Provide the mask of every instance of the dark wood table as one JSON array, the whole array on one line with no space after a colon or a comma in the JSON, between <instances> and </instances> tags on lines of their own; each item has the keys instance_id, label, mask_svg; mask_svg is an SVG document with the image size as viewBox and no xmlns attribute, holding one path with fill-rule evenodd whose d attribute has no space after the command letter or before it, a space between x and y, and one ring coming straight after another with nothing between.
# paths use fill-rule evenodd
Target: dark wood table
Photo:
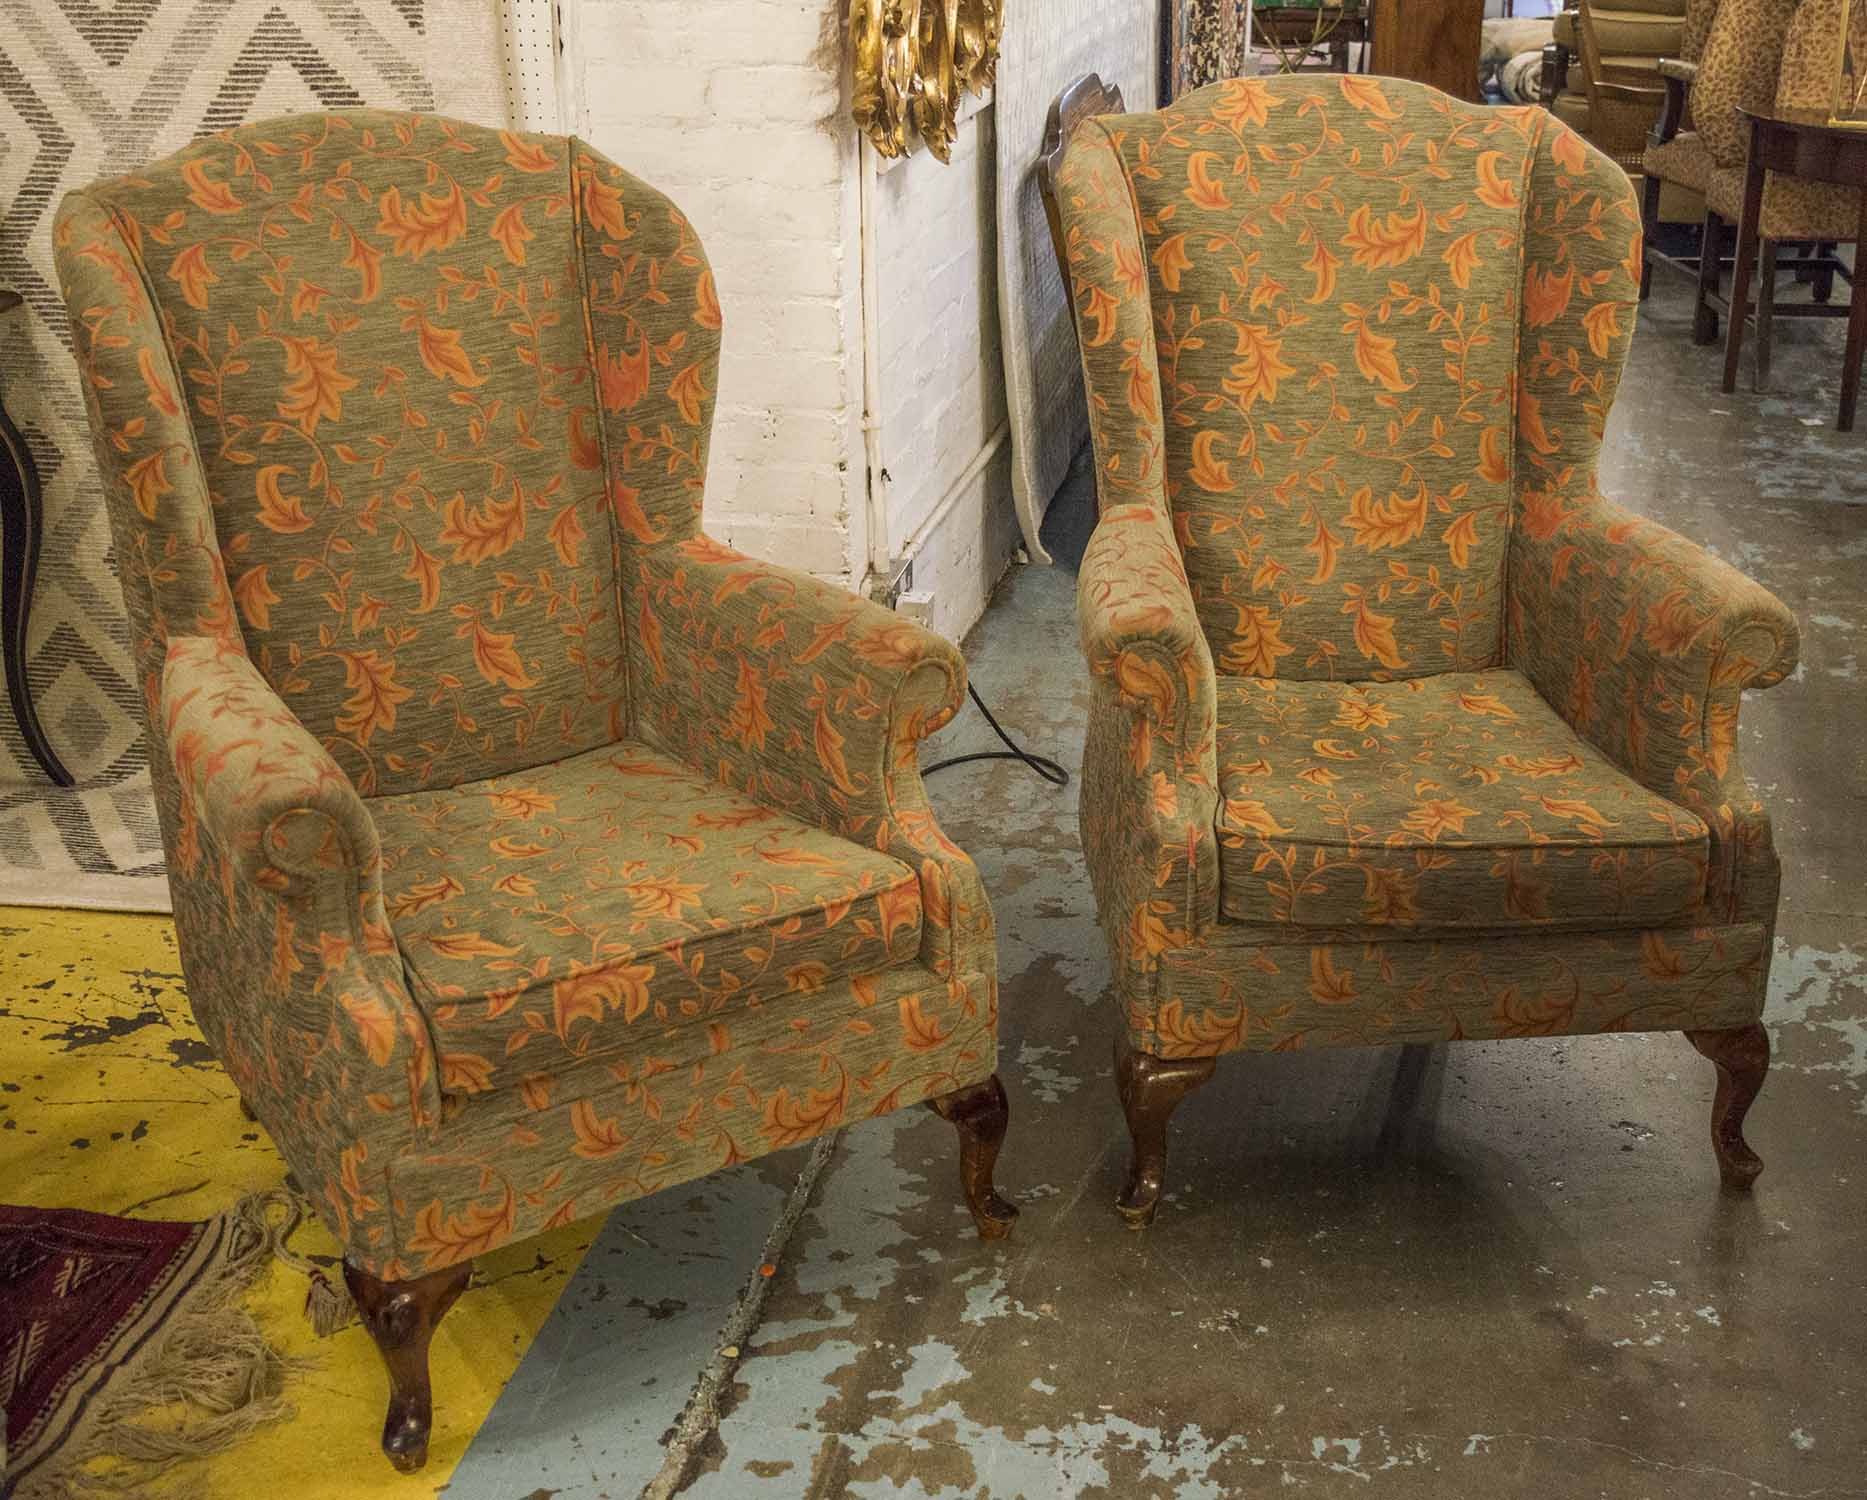
<instances>
[{"instance_id":1,"label":"dark wood table","mask_svg":"<svg viewBox=\"0 0 1867 1500\"><path fill-rule=\"evenodd\" d=\"M1867 190L1867 125L1834 124L1824 113L1786 110L1756 111L1740 109L1750 128L1745 184L1728 319L1722 390L1734 391L1750 296L1760 249L1760 218L1767 171ZM1857 264L1852 280L1837 429L1846 432L1853 430L1864 349L1867 344L1867 267ZM1761 288L1757 303L1759 354L1768 347L1766 324L1775 312L1772 285ZM1867 192L1863 196L1856 237L1859 244L1867 244ZM1813 304L1807 316L1841 316L1842 309ZM1759 390L1767 380L1767 363L1760 359L1756 376Z\"/></svg>"},{"instance_id":2,"label":"dark wood table","mask_svg":"<svg viewBox=\"0 0 1867 1500\"><path fill-rule=\"evenodd\" d=\"M27 678L25 653L30 606L41 544L42 510L40 483L32 456L23 438L0 404L0 648L9 700L26 745L45 773L59 786L73 786L73 779L53 752L38 721ZM0 289L0 316L22 306L20 294Z\"/></svg>"},{"instance_id":3,"label":"dark wood table","mask_svg":"<svg viewBox=\"0 0 1867 1500\"><path fill-rule=\"evenodd\" d=\"M1309 52L1327 47L1334 72L1349 72L1349 46L1369 39L1367 10L1361 7L1326 6L1254 7L1252 14L1253 36L1276 51L1284 72L1295 71ZM1361 60L1365 71L1367 56L1365 49ZM1293 65L1291 51L1299 54Z\"/></svg>"}]
</instances>

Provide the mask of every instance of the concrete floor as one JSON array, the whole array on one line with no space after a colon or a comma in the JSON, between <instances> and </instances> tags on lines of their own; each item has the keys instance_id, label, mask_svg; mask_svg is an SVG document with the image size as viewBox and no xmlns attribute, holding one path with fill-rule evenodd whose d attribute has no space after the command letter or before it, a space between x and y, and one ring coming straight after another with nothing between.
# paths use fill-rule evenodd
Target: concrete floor
<instances>
[{"instance_id":1,"label":"concrete floor","mask_svg":"<svg viewBox=\"0 0 1867 1500\"><path fill-rule=\"evenodd\" d=\"M1717 394L1715 351L1692 347L1686 294L1663 280L1645 313L1611 429L1603 490L1699 539L1776 590L1804 621L1803 665L1790 682L1745 704L1741 754L1774 813L1786 874L1769 1013L1777 1058L1749 1131L1769 1166L1752 1198L1722 1196L1705 1134L1713 1071L1677 1035L1655 1035L1231 1058L1176 1114L1167 1199L1152 1230L1130 1234L1112 1211L1127 1146L1111 1080L1107 964L1077 847L1075 797L1006 762L942 772L929 783L947 830L979 859L999 919L1003 1071L1014 1115L998 1181L1025 1211L1010 1242L980 1246L958 1201L951 1128L918 1111L844 1133L806 1199L793 1186L808 1153L790 1152L617 1212L446 1490L449 1500L685 1495L704 1500L767 1496L1220 1497L1292 1485L1320 1495L1685 1497L1867 1495L1867 867L1860 655L1867 654L1867 436L1833 433L1840 328L1780 323L1775 397ZM980 691L1027 745L1077 766L1086 700L1068 568L1016 570L966 647ZM692 1423L674 1461L666 1446L701 1371L724 1377L719 1423ZM1091 502L1080 481L1052 509L1062 555L1078 556ZM971 712L932 745L932 757L989 747L990 730ZM768 1298L751 1328L722 1331L748 1284ZM788 1199L804 1209L781 1252L770 1231Z\"/></svg>"}]
</instances>

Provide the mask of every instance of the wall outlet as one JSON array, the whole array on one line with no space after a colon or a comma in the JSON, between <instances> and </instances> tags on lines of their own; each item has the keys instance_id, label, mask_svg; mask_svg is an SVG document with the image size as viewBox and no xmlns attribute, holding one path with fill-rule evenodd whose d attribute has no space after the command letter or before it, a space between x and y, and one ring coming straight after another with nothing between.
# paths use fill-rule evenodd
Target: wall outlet
<instances>
[{"instance_id":1,"label":"wall outlet","mask_svg":"<svg viewBox=\"0 0 1867 1500\"><path fill-rule=\"evenodd\" d=\"M913 573L912 559L897 559L892 570L892 576L887 579L878 579L870 585L869 594L871 600L889 609L897 609L900 598L912 587Z\"/></svg>"},{"instance_id":2,"label":"wall outlet","mask_svg":"<svg viewBox=\"0 0 1867 1500\"><path fill-rule=\"evenodd\" d=\"M908 619L928 629L932 629L935 593L930 591L904 591L898 597L895 605L896 611Z\"/></svg>"}]
</instances>

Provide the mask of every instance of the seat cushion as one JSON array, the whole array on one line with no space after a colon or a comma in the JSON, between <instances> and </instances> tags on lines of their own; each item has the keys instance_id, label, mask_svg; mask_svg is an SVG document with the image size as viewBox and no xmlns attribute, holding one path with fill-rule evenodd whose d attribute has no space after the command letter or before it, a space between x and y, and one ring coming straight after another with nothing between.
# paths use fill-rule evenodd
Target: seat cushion
<instances>
[{"instance_id":1,"label":"seat cushion","mask_svg":"<svg viewBox=\"0 0 1867 1500\"><path fill-rule=\"evenodd\" d=\"M1859 232L1861 191L1834 184L1771 172L1767 176L1759 232L1762 237L1776 239L1828 239L1853 243ZM1732 226L1740 223L1745 179L1745 167L1713 167L1704 190L1708 206Z\"/></svg>"},{"instance_id":2,"label":"seat cushion","mask_svg":"<svg viewBox=\"0 0 1867 1500\"><path fill-rule=\"evenodd\" d=\"M1229 920L1328 928L1482 929L1556 923L1594 927L1664 924L1685 916L1701 904L1709 834L1696 815L1642 788L1572 731L1518 671L1496 668L1379 684L1221 677L1219 685L1220 906Z\"/></svg>"},{"instance_id":3,"label":"seat cushion","mask_svg":"<svg viewBox=\"0 0 1867 1500\"><path fill-rule=\"evenodd\" d=\"M1642 165L1645 174L1657 176L1666 182L1676 183L1702 194L1706 189L1712 169L1711 159L1696 133L1688 131L1661 145L1648 147L1643 156Z\"/></svg>"},{"instance_id":4,"label":"seat cushion","mask_svg":"<svg viewBox=\"0 0 1867 1500\"><path fill-rule=\"evenodd\" d=\"M757 1006L767 999L882 970L912 958L920 947L921 903L916 873L899 862L770 809L637 742L623 742L535 769L440 790L370 800L383 847L387 912L419 1005L432 1023L448 1092L471 1092L561 1070L568 1062L622 1050L659 1047L671 1031Z\"/></svg>"}]
</instances>

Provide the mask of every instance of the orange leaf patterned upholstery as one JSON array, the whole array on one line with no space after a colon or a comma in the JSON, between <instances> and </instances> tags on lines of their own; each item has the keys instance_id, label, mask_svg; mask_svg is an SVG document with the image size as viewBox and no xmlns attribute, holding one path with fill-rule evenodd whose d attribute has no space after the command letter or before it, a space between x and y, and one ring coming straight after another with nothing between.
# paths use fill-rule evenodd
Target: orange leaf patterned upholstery
<instances>
[{"instance_id":1,"label":"orange leaf patterned upholstery","mask_svg":"<svg viewBox=\"0 0 1867 1500\"><path fill-rule=\"evenodd\" d=\"M1738 698L1794 669L1797 628L1779 601L1684 539L1620 510L1596 491L1596 458L1636 316L1639 222L1627 175L1545 111L1472 107L1401 80L1316 76L1232 80L1189 94L1161 112L1089 120L1067 146L1057 195L1089 396L1102 516L1079 575L1079 622L1093 687L1081 802L1084 846L1132 1046L1161 1057L1199 1057L1244 1048L1744 1024L1761 1010L1778 881L1768 822L1735 761Z\"/></svg>"},{"instance_id":2,"label":"orange leaf patterned upholstery","mask_svg":"<svg viewBox=\"0 0 1867 1500\"><path fill-rule=\"evenodd\" d=\"M411 994L433 1028L445 1089L472 1093L627 1048L662 1044L678 1028L709 1024L727 1037L743 1015L782 995L809 994L916 959L922 900L912 869L761 804L639 744L624 742L521 773L373 801L369 808L383 843L385 906L413 981Z\"/></svg>"},{"instance_id":3,"label":"orange leaf patterned upholstery","mask_svg":"<svg viewBox=\"0 0 1867 1500\"><path fill-rule=\"evenodd\" d=\"M1220 682L1219 727L1221 909L1228 919L1305 926L1453 930L1567 925L1634 926L1688 919L1704 895L1708 832L1699 817L1634 782L1565 724L1519 672L1498 670L1348 685L1228 678Z\"/></svg>"},{"instance_id":4,"label":"orange leaf patterned upholstery","mask_svg":"<svg viewBox=\"0 0 1867 1500\"><path fill-rule=\"evenodd\" d=\"M666 198L581 143L376 110L290 116L211 136L142 171L73 193L60 210L56 246L148 711L153 768L187 988L205 1035L360 1270L392 1282L422 1275L614 1203L987 1078L995 1066L997 997L991 914L975 867L938 829L918 778L917 748L964 700L965 669L954 647L861 598L723 548L700 532L723 303L692 225Z\"/></svg>"}]
</instances>

